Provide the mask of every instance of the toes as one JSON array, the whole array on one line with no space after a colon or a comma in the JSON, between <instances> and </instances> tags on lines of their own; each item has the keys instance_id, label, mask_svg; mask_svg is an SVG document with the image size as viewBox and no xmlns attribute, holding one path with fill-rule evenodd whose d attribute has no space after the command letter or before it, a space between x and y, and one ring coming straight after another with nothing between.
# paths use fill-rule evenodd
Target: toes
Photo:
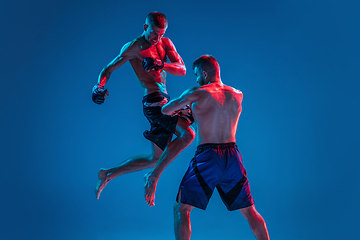
<instances>
[{"instance_id":1,"label":"toes","mask_svg":"<svg viewBox=\"0 0 360 240\"><path fill-rule=\"evenodd\" d=\"M146 193L145 196L145 200L146 202L150 207L155 205L154 202L154 198L155 197L151 196L151 194Z\"/></svg>"}]
</instances>

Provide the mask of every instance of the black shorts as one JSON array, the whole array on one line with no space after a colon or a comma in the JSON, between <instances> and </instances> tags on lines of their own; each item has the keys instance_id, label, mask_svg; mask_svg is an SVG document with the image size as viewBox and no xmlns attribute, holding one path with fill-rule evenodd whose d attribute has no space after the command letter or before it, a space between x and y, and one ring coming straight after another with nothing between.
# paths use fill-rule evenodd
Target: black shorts
<instances>
[{"instance_id":1,"label":"black shorts","mask_svg":"<svg viewBox=\"0 0 360 240\"><path fill-rule=\"evenodd\" d=\"M148 120L150 124L150 130L146 130L143 134L145 138L151 141L157 145L157 146L163 150L165 149L167 145L171 142L173 134L175 133L176 127L178 121L179 115L173 116L165 115L161 112L161 108L168 102L170 101L170 96L162 92L153 92L143 97L142 104L143 102L143 112L145 116Z\"/></svg>"}]
</instances>

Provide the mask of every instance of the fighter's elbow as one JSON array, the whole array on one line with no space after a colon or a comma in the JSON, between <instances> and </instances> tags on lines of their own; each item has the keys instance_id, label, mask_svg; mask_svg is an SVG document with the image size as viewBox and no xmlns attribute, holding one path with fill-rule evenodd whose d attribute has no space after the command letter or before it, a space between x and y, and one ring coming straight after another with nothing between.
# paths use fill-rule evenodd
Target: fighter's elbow
<instances>
[{"instance_id":1,"label":"fighter's elbow","mask_svg":"<svg viewBox=\"0 0 360 240\"><path fill-rule=\"evenodd\" d=\"M181 76L185 76L186 74L186 67L184 66L181 70L180 74Z\"/></svg>"},{"instance_id":2,"label":"fighter's elbow","mask_svg":"<svg viewBox=\"0 0 360 240\"><path fill-rule=\"evenodd\" d=\"M181 64L180 64L176 67L176 71L175 75L182 76L186 75L186 69L185 65Z\"/></svg>"}]
</instances>

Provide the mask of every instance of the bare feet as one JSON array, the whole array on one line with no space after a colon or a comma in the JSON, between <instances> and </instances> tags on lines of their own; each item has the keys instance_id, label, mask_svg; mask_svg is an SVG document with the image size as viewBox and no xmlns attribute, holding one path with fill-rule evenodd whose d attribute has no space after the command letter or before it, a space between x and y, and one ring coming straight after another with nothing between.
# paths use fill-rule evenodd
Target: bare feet
<instances>
[{"instance_id":1,"label":"bare feet","mask_svg":"<svg viewBox=\"0 0 360 240\"><path fill-rule=\"evenodd\" d=\"M110 180L108 176L107 175L107 171L102 169L99 170L98 179L95 190L96 198L99 199L100 195L100 194L105 187L106 185Z\"/></svg>"},{"instance_id":2,"label":"bare feet","mask_svg":"<svg viewBox=\"0 0 360 240\"><path fill-rule=\"evenodd\" d=\"M155 205L154 201L155 199L156 186L158 181L158 178L154 176L152 172L148 172L150 173L145 174L144 178L145 184L145 201L147 202L150 207Z\"/></svg>"}]
</instances>

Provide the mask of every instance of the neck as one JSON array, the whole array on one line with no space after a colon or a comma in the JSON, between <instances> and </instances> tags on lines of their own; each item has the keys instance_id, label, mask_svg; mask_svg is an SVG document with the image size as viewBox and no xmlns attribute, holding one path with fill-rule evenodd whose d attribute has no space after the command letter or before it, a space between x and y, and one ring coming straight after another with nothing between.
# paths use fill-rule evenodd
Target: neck
<instances>
[{"instance_id":1,"label":"neck","mask_svg":"<svg viewBox=\"0 0 360 240\"><path fill-rule=\"evenodd\" d=\"M146 39L145 35L145 31L144 31L141 36L145 41L149 43L150 42Z\"/></svg>"},{"instance_id":2,"label":"neck","mask_svg":"<svg viewBox=\"0 0 360 240\"><path fill-rule=\"evenodd\" d=\"M222 82L220 76L216 76L214 77L209 79L208 83L207 84L215 83L222 84Z\"/></svg>"}]
</instances>

